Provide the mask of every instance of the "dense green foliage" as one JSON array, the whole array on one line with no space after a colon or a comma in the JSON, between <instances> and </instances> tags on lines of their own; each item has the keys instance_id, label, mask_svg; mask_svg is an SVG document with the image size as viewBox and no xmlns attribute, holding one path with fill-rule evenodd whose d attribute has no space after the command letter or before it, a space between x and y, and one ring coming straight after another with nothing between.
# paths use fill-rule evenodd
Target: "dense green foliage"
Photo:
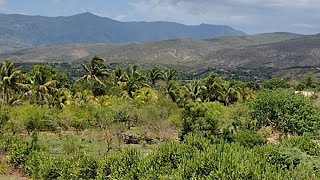
<instances>
[{"instance_id":1,"label":"dense green foliage","mask_svg":"<svg viewBox=\"0 0 320 180\"><path fill-rule=\"evenodd\" d=\"M275 79L262 83L226 80L215 74L209 74L201 79L189 81L180 81L177 70L156 68L145 70L138 66L110 69L100 57L93 57L91 64L83 65L85 73L78 79L73 79L53 67L46 65L36 65L24 74L10 62L3 62L0 73L1 77L2 103L0 109L0 148L3 152L0 156L0 174L5 174L14 169L33 179L320 179L320 153L319 136L320 122L318 110L313 103L313 99L297 94L287 85L283 86L284 81Z\"/></svg>"},{"instance_id":2,"label":"dense green foliage","mask_svg":"<svg viewBox=\"0 0 320 180\"><path fill-rule=\"evenodd\" d=\"M313 105L311 101L300 95L295 94L293 91L280 89L273 91L269 91L269 90L261 92L258 98L252 104L253 108L251 114L253 119L257 121L257 127L267 126L271 126L280 131L287 133L296 133L300 135L306 132L318 132L320 125L320 118L319 114L316 109Z\"/></svg>"},{"instance_id":3,"label":"dense green foliage","mask_svg":"<svg viewBox=\"0 0 320 180\"><path fill-rule=\"evenodd\" d=\"M32 141L27 141L17 137L8 138L5 146L11 162L18 165L21 165L25 172L30 174L35 179L54 179L58 178L65 179L169 179L292 179L316 179L320 178L319 169L319 159L309 155L303 150L298 147L292 148L286 144L252 148L254 149L244 147L237 143L226 143L212 144L211 141L200 136L188 135L183 142L171 142L165 143L156 148L152 153L144 156L137 150L133 149L124 149L107 154L103 160L97 159L89 155L83 153L77 154L64 158L50 155L48 151L39 147ZM319 148L319 144L315 146Z\"/></svg>"}]
</instances>

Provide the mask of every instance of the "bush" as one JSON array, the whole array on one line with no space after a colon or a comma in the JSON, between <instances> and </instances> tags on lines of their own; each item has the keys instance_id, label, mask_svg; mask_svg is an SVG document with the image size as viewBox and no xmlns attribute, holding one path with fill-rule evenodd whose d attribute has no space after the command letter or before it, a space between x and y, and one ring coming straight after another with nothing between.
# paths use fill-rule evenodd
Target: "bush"
<instances>
[{"instance_id":1,"label":"bush","mask_svg":"<svg viewBox=\"0 0 320 180\"><path fill-rule=\"evenodd\" d=\"M113 153L107 155L101 167L100 178L103 179L139 179L137 178L138 170L138 165L141 159L141 156L139 152L133 149L124 149L120 151Z\"/></svg>"},{"instance_id":2,"label":"bush","mask_svg":"<svg viewBox=\"0 0 320 180\"><path fill-rule=\"evenodd\" d=\"M267 90L260 93L257 99L253 101L252 106L251 117L256 121L259 128L263 126L271 126L280 131L287 133L297 133L299 136L306 132L315 132L319 130L320 124L320 117L312 103L312 102L301 95L296 94L290 90L279 89L273 91Z\"/></svg>"},{"instance_id":3,"label":"bush","mask_svg":"<svg viewBox=\"0 0 320 180\"><path fill-rule=\"evenodd\" d=\"M218 121L222 111L223 105L218 102L211 102L207 103L198 103L192 104L187 106L182 113L182 120L183 124L182 131L182 135L185 135L191 132L194 133L201 133L203 136L208 137L215 134L215 132L217 128Z\"/></svg>"},{"instance_id":4,"label":"bush","mask_svg":"<svg viewBox=\"0 0 320 180\"><path fill-rule=\"evenodd\" d=\"M33 179L320 179L319 166L319 156L310 156L304 153L298 148L289 148L282 145L262 146L249 149L244 147L238 143L228 143L212 144L209 139L199 135L191 135L185 136L185 140L181 142L170 142L162 144L147 155L143 156L135 149L123 149L119 151L113 151L108 153L103 161L99 162L97 158L81 153L76 153L70 156L59 156L51 154L46 150L42 148L29 148L29 142L20 138L12 138L7 142L5 147L10 159L15 159L18 161L12 161L24 169Z\"/></svg>"},{"instance_id":5,"label":"bush","mask_svg":"<svg viewBox=\"0 0 320 180\"><path fill-rule=\"evenodd\" d=\"M255 131L248 130L245 130L238 132L232 136L232 137L234 141L239 143L245 147L253 148L255 146L261 146L265 144L266 144L266 140L262 135Z\"/></svg>"},{"instance_id":6,"label":"bush","mask_svg":"<svg viewBox=\"0 0 320 180\"><path fill-rule=\"evenodd\" d=\"M305 135L301 136L294 136L287 139L282 142L282 145L286 147L291 148L297 147L298 148L303 152L304 152L308 155L313 156L319 156L320 158L320 144L314 140L308 135Z\"/></svg>"},{"instance_id":7,"label":"bush","mask_svg":"<svg viewBox=\"0 0 320 180\"><path fill-rule=\"evenodd\" d=\"M264 88L273 90L281 88L289 88L290 86L285 80L275 77L272 78L267 80L266 80L263 82L262 87Z\"/></svg>"},{"instance_id":8,"label":"bush","mask_svg":"<svg viewBox=\"0 0 320 180\"><path fill-rule=\"evenodd\" d=\"M1 106L0 113L0 136L3 132L5 127L10 119L9 114L10 110L9 112L9 109L2 107Z\"/></svg>"}]
</instances>

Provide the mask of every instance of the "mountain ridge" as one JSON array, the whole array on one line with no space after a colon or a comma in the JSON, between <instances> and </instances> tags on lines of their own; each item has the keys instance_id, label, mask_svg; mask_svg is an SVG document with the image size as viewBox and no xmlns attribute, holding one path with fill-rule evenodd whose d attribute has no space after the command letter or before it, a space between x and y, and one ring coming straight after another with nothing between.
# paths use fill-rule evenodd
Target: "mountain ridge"
<instances>
[{"instance_id":1,"label":"mountain ridge","mask_svg":"<svg viewBox=\"0 0 320 180\"><path fill-rule=\"evenodd\" d=\"M50 17L13 14L0 14L0 49L5 50L11 50L46 45L61 45L79 43L116 43L141 42L179 38L197 38L202 39L219 37L233 35L246 35L241 31L237 30L225 25L210 25L204 24L193 26L170 22L123 22L104 17L102 17L89 13L76 14L78 15L68 16Z\"/></svg>"}]
</instances>

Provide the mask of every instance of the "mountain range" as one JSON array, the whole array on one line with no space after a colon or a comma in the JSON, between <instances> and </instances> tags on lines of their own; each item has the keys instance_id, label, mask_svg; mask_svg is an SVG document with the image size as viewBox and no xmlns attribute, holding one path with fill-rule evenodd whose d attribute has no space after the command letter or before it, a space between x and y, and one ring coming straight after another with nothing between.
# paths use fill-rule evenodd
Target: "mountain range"
<instances>
[{"instance_id":1,"label":"mountain range","mask_svg":"<svg viewBox=\"0 0 320 180\"><path fill-rule=\"evenodd\" d=\"M303 35L278 32L280 33L269 33L253 35L239 36L232 36L209 39L175 39L159 41L127 43L123 44L107 44L103 43L93 44L78 44L62 45L44 46L0 53L0 59L12 59L17 62L50 63L66 63L79 64L90 61L93 56L97 55L105 59L110 64L139 64L145 66L161 66L177 68L186 71L198 73L200 72L214 69L230 74L247 74L247 76L278 75L285 77L293 77L302 76L306 71L311 70L318 72L318 67L320 67L320 35Z\"/></svg>"},{"instance_id":2,"label":"mountain range","mask_svg":"<svg viewBox=\"0 0 320 180\"><path fill-rule=\"evenodd\" d=\"M37 46L50 45L59 45L79 43L118 43L137 42L163 40L177 38L195 38L202 39L211 38L234 35L246 35L242 31L236 30L228 26L222 25L213 25L203 24L196 26L190 26L176 23L168 22L122 22L99 16L89 13L84 13L65 17L55 17L33 16L14 14L0 14L0 49L5 50L10 50Z\"/></svg>"},{"instance_id":3,"label":"mountain range","mask_svg":"<svg viewBox=\"0 0 320 180\"><path fill-rule=\"evenodd\" d=\"M7 50L0 53L0 60L11 59L20 63L67 63L75 65L90 61L93 56L99 56L105 59L110 65L139 64L146 67L155 66L173 67L195 75L211 71L217 71L222 74L241 77L264 77L274 75L285 77L300 77L308 71L313 71L320 78L320 35L304 35L282 32L247 35L228 26L203 25L195 26L188 26L176 23L162 22L121 22L101 17L88 13L67 17L49 17L0 14L0 47Z\"/></svg>"}]
</instances>

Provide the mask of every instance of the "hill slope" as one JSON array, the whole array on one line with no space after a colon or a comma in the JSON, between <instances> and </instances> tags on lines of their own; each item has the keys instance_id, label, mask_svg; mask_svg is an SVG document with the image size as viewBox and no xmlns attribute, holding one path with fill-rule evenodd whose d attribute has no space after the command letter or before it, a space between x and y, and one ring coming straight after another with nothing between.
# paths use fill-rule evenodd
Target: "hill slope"
<instances>
[{"instance_id":1,"label":"hill slope","mask_svg":"<svg viewBox=\"0 0 320 180\"><path fill-rule=\"evenodd\" d=\"M50 17L36 16L16 15L0 14L0 49L6 50L11 49L44 45L72 44L77 43L112 43L135 42L161 40L176 38L197 38L201 39L208 38L212 38L231 35L244 35L244 33L228 26L220 25L212 25L202 24L198 26L189 26L181 24L168 22L122 22L103 17L100 17L90 13L85 13L67 17Z\"/></svg>"},{"instance_id":2,"label":"hill slope","mask_svg":"<svg viewBox=\"0 0 320 180\"><path fill-rule=\"evenodd\" d=\"M0 59L13 59L19 62L71 62L78 64L88 61L95 55L103 57L108 63L115 64L132 64L137 63L146 66L152 66L156 65L167 66L184 69L190 72L197 72L209 69L223 69L231 74L235 71L241 71L240 73L246 73L250 76L261 75L279 74L283 76L300 75L311 69L317 69L320 65L320 35L306 36L287 33L271 33L248 36L228 37L207 40L189 39L179 39L160 41L140 43L118 44L114 45L106 44L77 44L62 46L49 46L27 49L0 54Z\"/></svg>"},{"instance_id":3,"label":"hill slope","mask_svg":"<svg viewBox=\"0 0 320 180\"><path fill-rule=\"evenodd\" d=\"M70 62L89 59L96 54L106 59L111 63L119 62L120 63L148 63L167 64L190 61L198 61L202 63L207 60L206 57L211 53L226 49L232 49L240 47L244 47L254 45L274 43L302 37L302 35L287 33L271 33L248 36L237 36L225 37L214 39L205 40L193 39L178 39L139 43L117 44L78 44L64 45L46 46L24 49L16 51L6 52L0 54L0 59L13 59L20 62L53 62Z\"/></svg>"}]
</instances>

